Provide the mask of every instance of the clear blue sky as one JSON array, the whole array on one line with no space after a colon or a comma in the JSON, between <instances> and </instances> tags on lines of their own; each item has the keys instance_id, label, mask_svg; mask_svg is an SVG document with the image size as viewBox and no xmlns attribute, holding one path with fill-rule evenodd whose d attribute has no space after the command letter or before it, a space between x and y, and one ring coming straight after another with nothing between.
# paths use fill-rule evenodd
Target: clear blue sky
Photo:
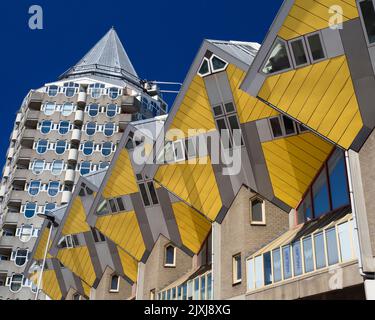
<instances>
[{"instance_id":1,"label":"clear blue sky","mask_svg":"<svg viewBox=\"0 0 375 320\"><path fill-rule=\"evenodd\" d=\"M0 151L0 166L3 166L15 115L24 97L30 89L41 87L44 83L56 80L58 76L75 63L106 33L111 26L115 27L140 78L152 80L182 82L203 39L236 40L257 42L261 43L283 0L254 1L246 0L193 0L183 1L169 0L139 1L117 0L94 1L84 0L35 0L31 1L21 0L8 0L1 3L2 12L0 22L1 50L1 77L2 81L0 107L0 134L1 138ZM40 5L44 11L44 30L33 30L28 29L29 7L35 4Z\"/></svg>"}]
</instances>

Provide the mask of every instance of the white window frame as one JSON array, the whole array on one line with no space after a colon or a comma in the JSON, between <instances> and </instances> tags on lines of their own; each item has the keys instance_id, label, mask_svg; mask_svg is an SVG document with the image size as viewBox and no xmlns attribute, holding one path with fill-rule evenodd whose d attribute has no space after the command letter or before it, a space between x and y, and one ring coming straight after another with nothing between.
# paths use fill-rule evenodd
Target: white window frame
<instances>
[{"instance_id":1,"label":"white window frame","mask_svg":"<svg viewBox=\"0 0 375 320\"><path fill-rule=\"evenodd\" d=\"M266 201L258 196L256 196L250 199L250 221L251 225L260 226L265 226L266 224L266 209L265 207ZM253 202L255 201L261 201L262 203L262 221L253 221Z\"/></svg>"},{"instance_id":2,"label":"white window frame","mask_svg":"<svg viewBox=\"0 0 375 320\"><path fill-rule=\"evenodd\" d=\"M16 250L12 252L11 261L13 261L16 266L17 267L21 267L25 266L28 261L29 251L29 249L21 248L17 248ZM25 258L25 262L22 265L18 265L16 262L17 258ZM18 252L22 250L22 251L26 251L26 255L24 256L18 256Z\"/></svg>"},{"instance_id":3,"label":"white window frame","mask_svg":"<svg viewBox=\"0 0 375 320\"><path fill-rule=\"evenodd\" d=\"M289 48L288 42L283 39L279 37L277 37L272 45L270 52L267 54L266 58L263 62L259 71L262 74L268 77L287 72L293 70L293 62ZM290 67L286 69L281 70L273 73L266 73L263 71L267 63L270 58L272 53L275 48L276 44L278 41L282 42L286 45L285 46L287 53L288 58L290 63Z\"/></svg>"},{"instance_id":4,"label":"white window frame","mask_svg":"<svg viewBox=\"0 0 375 320\"><path fill-rule=\"evenodd\" d=\"M28 185L27 189L28 193L31 197L35 197L38 196L41 191L43 187L41 181L39 180L32 180ZM38 191L35 195L32 195L30 192L31 185L33 182L35 182L33 183L39 182L39 186Z\"/></svg>"},{"instance_id":5,"label":"white window frame","mask_svg":"<svg viewBox=\"0 0 375 320\"><path fill-rule=\"evenodd\" d=\"M311 61L310 53L307 47L306 41L308 40L303 37L302 35L301 37L295 38L289 41L288 44L292 61L293 67L296 69L302 68L307 66L310 65L312 60ZM293 48L292 47L292 43L296 42L298 41L302 41L302 43L307 62L304 64L298 65L297 67L296 60L294 54Z\"/></svg>"},{"instance_id":6,"label":"white window frame","mask_svg":"<svg viewBox=\"0 0 375 320\"><path fill-rule=\"evenodd\" d=\"M56 111L56 103L52 102L48 102L44 103L41 109L46 116L52 116ZM51 113L46 113L46 106L48 105L54 105L53 112Z\"/></svg>"},{"instance_id":7,"label":"white window frame","mask_svg":"<svg viewBox=\"0 0 375 320\"><path fill-rule=\"evenodd\" d=\"M177 250L176 252L176 247L169 243L169 244L166 245L164 249L164 267L169 268L175 268L176 266L176 256ZM173 264L167 263L167 249L171 247L172 249L173 247Z\"/></svg>"},{"instance_id":8,"label":"white window frame","mask_svg":"<svg viewBox=\"0 0 375 320\"><path fill-rule=\"evenodd\" d=\"M174 160L177 164L177 162L185 161L185 145L184 140L177 140L173 142L173 152ZM181 158L178 158L176 154L176 151L178 147L179 144L182 152Z\"/></svg>"},{"instance_id":9,"label":"white window frame","mask_svg":"<svg viewBox=\"0 0 375 320\"><path fill-rule=\"evenodd\" d=\"M118 293L120 290L120 276L116 274L112 274L110 278L110 282L109 291L111 293ZM112 289L112 283L113 277L117 277L117 287L116 289Z\"/></svg>"},{"instance_id":10,"label":"white window frame","mask_svg":"<svg viewBox=\"0 0 375 320\"><path fill-rule=\"evenodd\" d=\"M69 116L75 111L75 105L73 103L67 102L65 103L61 106L61 112L62 116L68 117ZM65 114L64 115L64 111L65 113L64 108L66 105L71 105L72 107L72 108L69 113Z\"/></svg>"},{"instance_id":11,"label":"white window frame","mask_svg":"<svg viewBox=\"0 0 375 320\"><path fill-rule=\"evenodd\" d=\"M53 198L57 197L60 192L61 188L61 183L58 181L50 181L48 184L47 189L47 193L49 197ZM56 195L52 195L50 194L50 190L57 190L57 191ZM51 184L56 184L54 183L58 183L58 187L57 188L55 187L51 189Z\"/></svg>"},{"instance_id":12,"label":"white window frame","mask_svg":"<svg viewBox=\"0 0 375 320\"><path fill-rule=\"evenodd\" d=\"M24 275L22 274L12 274L12 276L8 277L6 283L8 283L9 289L12 293L17 293L21 291L23 286L24 279ZM21 285L19 289L20 290L15 291L11 289L12 284L12 280L14 276L21 276L22 278L22 280L21 281L17 281L16 283L20 283ZM8 279L9 277L9 281Z\"/></svg>"},{"instance_id":13,"label":"white window frame","mask_svg":"<svg viewBox=\"0 0 375 320\"><path fill-rule=\"evenodd\" d=\"M211 69L212 74L221 72L227 69L228 65L228 61L227 63L225 60L214 54L213 53L209 60L209 64ZM215 57L220 60L224 62L225 64L225 66L219 69L217 69L215 70L213 66L213 61L212 61L214 57Z\"/></svg>"},{"instance_id":14,"label":"white window frame","mask_svg":"<svg viewBox=\"0 0 375 320\"><path fill-rule=\"evenodd\" d=\"M34 160L31 164L31 168L30 168L32 171L34 175L39 175L43 174L43 173L45 170L46 164L45 160L37 159L38 160ZM43 168L40 173L35 172L35 164L39 162L39 163L43 163Z\"/></svg>"},{"instance_id":15,"label":"white window frame","mask_svg":"<svg viewBox=\"0 0 375 320\"><path fill-rule=\"evenodd\" d=\"M197 72L199 76L204 77L205 77L211 74L212 72L210 60L208 58L204 57L202 60L202 61L199 67ZM201 69L205 61L207 61L208 67L208 72L204 74L202 74L200 73L200 69Z\"/></svg>"},{"instance_id":16,"label":"white window frame","mask_svg":"<svg viewBox=\"0 0 375 320\"><path fill-rule=\"evenodd\" d=\"M243 274L242 265L242 255L243 254L239 253L232 256L232 284L235 285L242 283ZM241 277L239 280L237 277L238 270L238 266L236 258L237 258L240 257L241 276Z\"/></svg>"},{"instance_id":17,"label":"white window frame","mask_svg":"<svg viewBox=\"0 0 375 320\"><path fill-rule=\"evenodd\" d=\"M308 54L310 61L311 64L315 64L323 61L327 59L327 53L323 39L322 35L320 31L315 31L317 32L314 32L304 35L306 45ZM312 56L312 52L310 46L308 38L315 35L318 35L319 37L323 52L324 56L323 58L316 60L314 60Z\"/></svg>"}]
</instances>

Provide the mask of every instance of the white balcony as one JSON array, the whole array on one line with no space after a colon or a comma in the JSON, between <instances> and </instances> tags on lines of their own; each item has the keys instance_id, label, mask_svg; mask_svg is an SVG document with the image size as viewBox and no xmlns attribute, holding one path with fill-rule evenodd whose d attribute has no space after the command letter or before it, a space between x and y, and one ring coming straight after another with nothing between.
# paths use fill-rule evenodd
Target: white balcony
<instances>
[{"instance_id":1,"label":"white balcony","mask_svg":"<svg viewBox=\"0 0 375 320\"><path fill-rule=\"evenodd\" d=\"M65 177L65 181L68 182L74 182L75 178L75 170L72 170L70 169L66 171Z\"/></svg>"},{"instance_id":2,"label":"white balcony","mask_svg":"<svg viewBox=\"0 0 375 320\"><path fill-rule=\"evenodd\" d=\"M15 150L13 147L9 149L8 154L8 159L12 159L14 155L15 151Z\"/></svg>"},{"instance_id":3,"label":"white balcony","mask_svg":"<svg viewBox=\"0 0 375 320\"><path fill-rule=\"evenodd\" d=\"M75 116L75 122L79 122L82 123L84 119L84 112L81 110L77 110Z\"/></svg>"},{"instance_id":4,"label":"white balcony","mask_svg":"<svg viewBox=\"0 0 375 320\"><path fill-rule=\"evenodd\" d=\"M18 137L19 132L17 129L13 131L11 138L12 141L16 141Z\"/></svg>"},{"instance_id":5,"label":"white balcony","mask_svg":"<svg viewBox=\"0 0 375 320\"><path fill-rule=\"evenodd\" d=\"M81 139L81 130L79 129L74 129L72 133L72 138L70 138L74 141L80 141Z\"/></svg>"},{"instance_id":6,"label":"white balcony","mask_svg":"<svg viewBox=\"0 0 375 320\"><path fill-rule=\"evenodd\" d=\"M21 122L23 114L22 113L18 113L16 117L16 123L19 124Z\"/></svg>"},{"instance_id":7,"label":"white balcony","mask_svg":"<svg viewBox=\"0 0 375 320\"><path fill-rule=\"evenodd\" d=\"M87 97L87 93L85 92L79 92L77 100L77 104L80 105L86 105Z\"/></svg>"},{"instance_id":8,"label":"white balcony","mask_svg":"<svg viewBox=\"0 0 375 320\"><path fill-rule=\"evenodd\" d=\"M77 161L78 159L78 149L72 149L69 151L68 160L69 161Z\"/></svg>"},{"instance_id":9,"label":"white balcony","mask_svg":"<svg viewBox=\"0 0 375 320\"><path fill-rule=\"evenodd\" d=\"M8 178L10 174L10 167L8 164L4 169L3 177L6 178Z\"/></svg>"},{"instance_id":10,"label":"white balcony","mask_svg":"<svg viewBox=\"0 0 375 320\"><path fill-rule=\"evenodd\" d=\"M0 188L0 197L4 197L4 196L6 192L6 186L4 185L3 184Z\"/></svg>"},{"instance_id":11,"label":"white balcony","mask_svg":"<svg viewBox=\"0 0 375 320\"><path fill-rule=\"evenodd\" d=\"M72 197L72 192L70 191L63 191L62 195L61 204L63 205L68 204Z\"/></svg>"}]
</instances>

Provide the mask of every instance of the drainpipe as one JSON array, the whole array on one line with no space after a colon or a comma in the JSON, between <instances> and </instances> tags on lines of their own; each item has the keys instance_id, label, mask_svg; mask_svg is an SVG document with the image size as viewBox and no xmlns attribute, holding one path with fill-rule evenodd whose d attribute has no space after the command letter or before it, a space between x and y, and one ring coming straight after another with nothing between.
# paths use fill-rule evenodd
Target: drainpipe
<instances>
[{"instance_id":1,"label":"drainpipe","mask_svg":"<svg viewBox=\"0 0 375 320\"><path fill-rule=\"evenodd\" d=\"M375 280L375 274L373 273L367 273L363 271L362 253L360 239L359 234L359 230L357 220L357 213L355 201L354 194L352 179L352 175L349 157L349 152L345 151L346 164L348 175L348 180L350 199L351 203L353 220L354 228L354 237L355 237L359 247L358 258L359 271L360 275L365 279L363 280Z\"/></svg>"}]
</instances>

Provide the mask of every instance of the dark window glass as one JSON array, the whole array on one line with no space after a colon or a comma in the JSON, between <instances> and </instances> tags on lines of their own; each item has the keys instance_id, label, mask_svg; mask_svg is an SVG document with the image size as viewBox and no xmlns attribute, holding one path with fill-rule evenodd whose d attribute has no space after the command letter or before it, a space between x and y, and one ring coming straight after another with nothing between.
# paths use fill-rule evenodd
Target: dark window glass
<instances>
[{"instance_id":1,"label":"dark window glass","mask_svg":"<svg viewBox=\"0 0 375 320\"><path fill-rule=\"evenodd\" d=\"M27 219L29 219L33 218L36 212L37 205L35 204L37 203L27 203L25 207L25 212L24 214Z\"/></svg>"},{"instance_id":2,"label":"dark window glass","mask_svg":"<svg viewBox=\"0 0 375 320\"><path fill-rule=\"evenodd\" d=\"M182 285L183 291L182 300L187 300L187 290L188 292L187 287L187 283L185 283Z\"/></svg>"},{"instance_id":3,"label":"dark window glass","mask_svg":"<svg viewBox=\"0 0 375 320\"><path fill-rule=\"evenodd\" d=\"M307 58L303 42L302 38L298 40L294 41L291 44L291 46L296 66L299 66L307 64Z\"/></svg>"},{"instance_id":4,"label":"dark window glass","mask_svg":"<svg viewBox=\"0 0 375 320\"><path fill-rule=\"evenodd\" d=\"M323 170L313 185L313 190L314 212L314 217L317 218L330 211L330 204L329 199L328 186L326 176L326 172L327 171Z\"/></svg>"},{"instance_id":5,"label":"dark window glass","mask_svg":"<svg viewBox=\"0 0 375 320\"><path fill-rule=\"evenodd\" d=\"M271 256L271 252L268 252L263 255L264 263L264 277L265 285L269 285L272 284L272 275Z\"/></svg>"},{"instance_id":6,"label":"dark window glass","mask_svg":"<svg viewBox=\"0 0 375 320\"><path fill-rule=\"evenodd\" d=\"M168 265L174 265L175 261L175 248L172 246L168 246L166 247L166 251L165 264Z\"/></svg>"},{"instance_id":7,"label":"dark window glass","mask_svg":"<svg viewBox=\"0 0 375 320\"><path fill-rule=\"evenodd\" d=\"M374 43L375 41L375 12L373 4L374 3L370 0L367 0L360 2L360 7L362 14L369 42L370 43Z\"/></svg>"},{"instance_id":8,"label":"dark window glass","mask_svg":"<svg viewBox=\"0 0 375 320\"><path fill-rule=\"evenodd\" d=\"M234 133L235 129L240 135L241 142L237 137L236 137L236 141L232 141L234 142L234 145L239 146L243 145L243 143L242 139L240 126L236 115L232 115L234 116L229 116L228 119L230 127L233 137L234 140L235 138ZM237 140L238 139L238 142Z\"/></svg>"},{"instance_id":9,"label":"dark window glass","mask_svg":"<svg viewBox=\"0 0 375 320\"><path fill-rule=\"evenodd\" d=\"M313 61L315 61L323 59L325 56L319 33L313 35L308 37L308 41L310 48L312 56Z\"/></svg>"},{"instance_id":10,"label":"dark window glass","mask_svg":"<svg viewBox=\"0 0 375 320\"><path fill-rule=\"evenodd\" d=\"M213 108L214 112L215 117L216 116L219 116L223 114L222 106L220 105L217 106Z\"/></svg>"},{"instance_id":11,"label":"dark window glass","mask_svg":"<svg viewBox=\"0 0 375 320\"><path fill-rule=\"evenodd\" d=\"M171 295L172 300L175 300L176 298L176 288L172 288L172 297Z\"/></svg>"},{"instance_id":12,"label":"dark window glass","mask_svg":"<svg viewBox=\"0 0 375 320\"><path fill-rule=\"evenodd\" d=\"M117 208L114 200L112 198L110 201L109 199L109 203L111 208L112 213L116 213L117 212Z\"/></svg>"},{"instance_id":13,"label":"dark window glass","mask_svg":"<svg viewBox=\"0 0 375 320\"><path fill-rule=\"evenodd\" d=\"M93 228L91 228L91 231L95 242L98 243L99 241L97 233L95 229Z\"/></svg>"},{"instance_id":14,"label":"dark window glass","mask_svg":"<svg viewBox=\"0 0 375 320\"><path fill-rule=\"evenodd\" d=\"M275 138L280 137L283 135L280 122L280 120L277 116L277 118L274 118L270 119L271 128L272 128L273 135Z\"/></svg>"},{"instance_id":15,"label":"dark window glass","mask_svg":"<svg viewBox=\"0 0 375 320\"><path fill-rule=\"evenodd\" d=\"M312 240L311 235L303 240L303 244L304 258L305 271L306 273L314 271L314 262L313 253Z\"/></svg>"},{"instance_id":16,"label":"dark window glass","mask_svg":"<svg viewBox=\"0 0 375 320\"><path fill-rule=\"evenodd\" d=\"M80 174L83 176L89 174L91 171L91 163L89 162L82 162L80 168Z\"/></svg>"},{"instance_id":17,"label":"dark window glass","mask_svg":"<svg viewBox=\"0 0 375 320\"><path fill-rule=\"evenodd\" d=\"M282 280L282 276L281 259L281 254L280 249L277 249L273 251L273 267L274 277L274 281L277 282Z\"/></svg>"},{"instance_id":18,"label":"dark window glass","mask_svg":"<svg viewBox=\"0 0 375 320\"><path fill-rule=\"evenodd\" d=\"M111 288L110 286L111 291L118 291L119 287L119 277L117 275L113 275L115 276L112 276L111 281Z\"/></svg>"},{"instance_id":19,"label":"dark window glass","mask_svg":"<svg viewBox=\"0 0 375 320\"><path fill-rule=\"evenodd\" d=\"M241 281L242 277L242 262L241 255L238 255L234 257L234 264L235 270L234 268L235 276L235 280L240 281Z\"/></svg>"},{"instance_id":20,"label":"dark window glass","mask_svg":"<svg viewBox=\"0 0 375 320\"><path fill-rule=\"evenodd\" d=\"M199 74L202 75L206 75L209 71L209 65L207 60L204 60L199 71Z\"/></svg>"},{"instance_id":21,"label":"dark window glass","mask_svg":"<svg viewBox=\"0 0 375 320\"><path fill-rule=\"evenodd\" d=\"M92 154L94 150L94 145L93 141L88 141L84 143L83 151L84 155L88 156Z\"/></svg>"},{"instance_id":22,"label":"dark window glass","mask_svg":"<svg viewBox=\"0 0 375 320\"><path fill-rule=\"evenodd\" d=\"M108 137L112 136L114 134L115 128L115 124L113 123L107 123L106 125L105 123L104 130L104 135Z\"/></svg>"},{"instance_id":23,"label":"dark window glass","mask_svg":"<svg viewBox=\"0 0 375 320\"><path fill-rule=\"evenodd\" d=\"M61 123L60 121L59 129L59 133L62 135L64 135L68 133L70 128L70 123L67 121L62 121Z\"/></svg>"},{"instance_id":24,"label":"dark window glass","mask_svg":"<svg viewBox=\"0 0 375 320\"><path fill-rule=\"evenodd\" d=\"M65 153L67 146L67 142L65 141L59 141L56 143L56 147L55 150L56 154L61 155Z\"/></svg>"},{"instance_id":25,"label":"dark window glass","mask_svg":"<svg viewBox=\"0 0 375 320\"><path fill-rule=\"evenodd\" d=\"M50 121L43 121L41 125L41 129L40 129L42 134L46 135L46 134L50 133L50 132L52 128L52 122Z\"/></svg>"},{"instance_id":26,"label":"dark window glass","mask_svg":"<svg viewBox=\"0 0 375 320\"><path fill-rule=\"evenodd\" d=\"M109 118L115 117L115 116L117 113L117 105L113 104L109 104L111 105L108 105L107 110L107 117L111 117Z\"/></svg>"},{"instance_id":27,"label":"dark window glass","mask_svg":"<svg viewBox=\"0 0 375 320\"><path fill-rule=\"evenodd\" d=\"M212 62L212 64L214 71L219 70L225 68L226 64L224 61L215 56L213 56L211 60Z\"/></svg>"},{"instance_id":28,"label":"dark window glass","mask_svg":"<svg viewBox=\"0 0 375 320\"><path fill-rule=\"evenodd\" d=\"M90 136L93 136L96 132L96 123L92 122L91 122L87 124L86 129L86 134Z\"/></svg>"},{"instance_id":29,"label":"dark window glass","mask_svg":"<svg viewBox=\"0 0 375 320\"><path fill-rule=\"evenodd\" d=\"M328 163L329 176L331 193L333 210L344 206L349 204L349 197L347 181L346 169L346 165L345 161L344 154L341 150L336 150L335 152L329 160Z\"/></svg>"},{"instance_id":30,"label":"dark window glass","mask_svg":"<svg viewBox=\"0 0 375 320\"><path fill-rule=\"evenodd\" d=\"M315 251L316 263L316 268L319 269L326 267L325 249L324 242L324 238L323 233L319 233L314 236Z\"/></svg>"},{"instance_id":31,"label":"dark window glass","mask_svg":"<svg viewBox=\"0 0 375 320\"><path fill-rule=\"evenodd\" d=\"M187 155L186 153L188 159L195 158L196 156L196 150L195 145L192 139L189 139L185 141L185 146L187 151Z\"/></svg>"},{"instance_id":32,"label":"dark window glass","mask_svg":"<svg viewBox=\"0 0 375 320\"><path fill-rule=\"evenodd\" d=\"M296 129L293 120L285 116L283 116L283 120L286 134L287 135L295 134L296 133Z\"/></svg>"},{"instance_id":33,"label":"dark window glass","mask_svg":"<svg viewBox=\"0 0 375 320\"><path fill-rule=\"evenodd\" d=\"M232 148L232 144L231 144L229 132L227 126L227 125L224 119L218 119L216 120L218 129L222 139L222 142L225 148Z\"/></svg>"},{"instance_id":34,"label":"dark window glass","mask_svg":"<svg viewBox=\"0 0 375 320\"><path fill-rule=\"evenodd\" d=\"M113 142L106 142L104 143L103 143L101 152L103 156L107 156L111 155L113 146L112 143Z\"/></svg>"},{"instance_id":35,"label":"dark window glass","mask_svg":"<svg viewBox=\"0 0 375 320\"><path fill-rule=\"evenodd\" d=\"M116 201L117 199L117 203L118 207L121 212L125 211L125 208L122 198L117 198Z\"/></svg>"},{"instance_id":36,"label":"dark window glass","mask_svg":"<svg viewBox=\"0 0 375 320\"><path fill-rule=\"evenodd\" d=\"M200 300L206 300L206 280L205 276L203 276L199 279L201 280L201 285Z\"/></svg>"},{"instance_id":37,"label":"dark window glass","mask_svg":"<svg viewBox=\"0 0 375 320\"><path fill-rule=\"evenodd\" d=\"M295 242L292 246L293 250L293 254L294 270L294 276L298 276L302 274L303 270L302 269L302 260L301 243L299 242Z\"/></svg>"},{"instance_id":38,"label":"dark window glass","mask_svg":"<svg viewBox=\"0 0 375 320\"><path fill-rule=\"evenodd\" d=\"M288 69L291 67L285 42L278 40L277 41L274 46L270 56L263 69L263 72L267 74L271 74L280 71Z\"/></svg>"},{"instance_id":39,"label":"dark window glass","mask_svg":"<svg viewBox=\"0 0 375 320\"><path fill-rule=\"evenodd\" d=\"M158 200L156 193L155 186L154 188L154 183L152 182L148 182L149 194L150 192L151 199L153 204L155 205L159 203Z\"/></svg>"},{"instance_id":40,"label":"dark window glass","mask_svg":"<svg viewBox=\"0 0 375 320\"><path fill-rule=\"evenodd\" d=\"M311 193L308 193L302 203L299 207L297 211L298 211L298 224L301 224L305 222L313 219L312 205L311 198Z\"/></svg>"},{"instance_id":41,"label":"dark window glass","mask_svg":"<svg viewBox=\"0 0 375 320\"><path fill-rule=\"evenodd\" d=\"M225 105L225 109L227 113L230 113L235 111L234 104L232 103L226 103Z\"/></svg>"},{"instance_id":42,"label":"dark window glass","mask_svg":"<svg viewBox=\"0 0 375 320\"><path fill-rule=\"evenodd\" d=\"M40 140L39 142L38 140L37 148L37 152L40 154L45 154L43 153L47 152L48 146L48 141L46 140Z\"/></svg>"},{"instance_id":43,"label":"dark window glass","mask_svg":"<svg viewBox=\"0 0 375 320\"><path fill-rule=\"evenodd\" d=\"M94 117L98 115L99 111L99 105L97 104L91 104L89 107L88 113L90 117Z\"/></svg>"},{"instance_id":44,"label":"dark window glass","mask_svg":"<svg viewBox=\"0 0 375 320\"><path fill-rule=\"evenodd\" d=\"M148 197L145 185L143 183L139 185L139 186L141 193L143 201L145 206L150 206L150 202Z\"/></svg>"},{"instance_id":45,"label":"dark window glass","mask_svg":"<svg viewBox=\"0 0 375 320\"><path fill-rule=\"evenodd\" d=\"M252 218L251 216L252 222L263 222L263 201L259 199L255 199L251 201Z\"/></svg>"},{"instance_id":46,"label":"dark window glass","mask_svg":"<svg viewBox=\"0 0 375 320\"><path fill-rule=\"evenodd\" d=\"M337 245L336 230L337 229L333 228L326 231L326 237L328 256L328 263L330 266L338 263L339 261Z\"/></svg>"}]
</instances>

